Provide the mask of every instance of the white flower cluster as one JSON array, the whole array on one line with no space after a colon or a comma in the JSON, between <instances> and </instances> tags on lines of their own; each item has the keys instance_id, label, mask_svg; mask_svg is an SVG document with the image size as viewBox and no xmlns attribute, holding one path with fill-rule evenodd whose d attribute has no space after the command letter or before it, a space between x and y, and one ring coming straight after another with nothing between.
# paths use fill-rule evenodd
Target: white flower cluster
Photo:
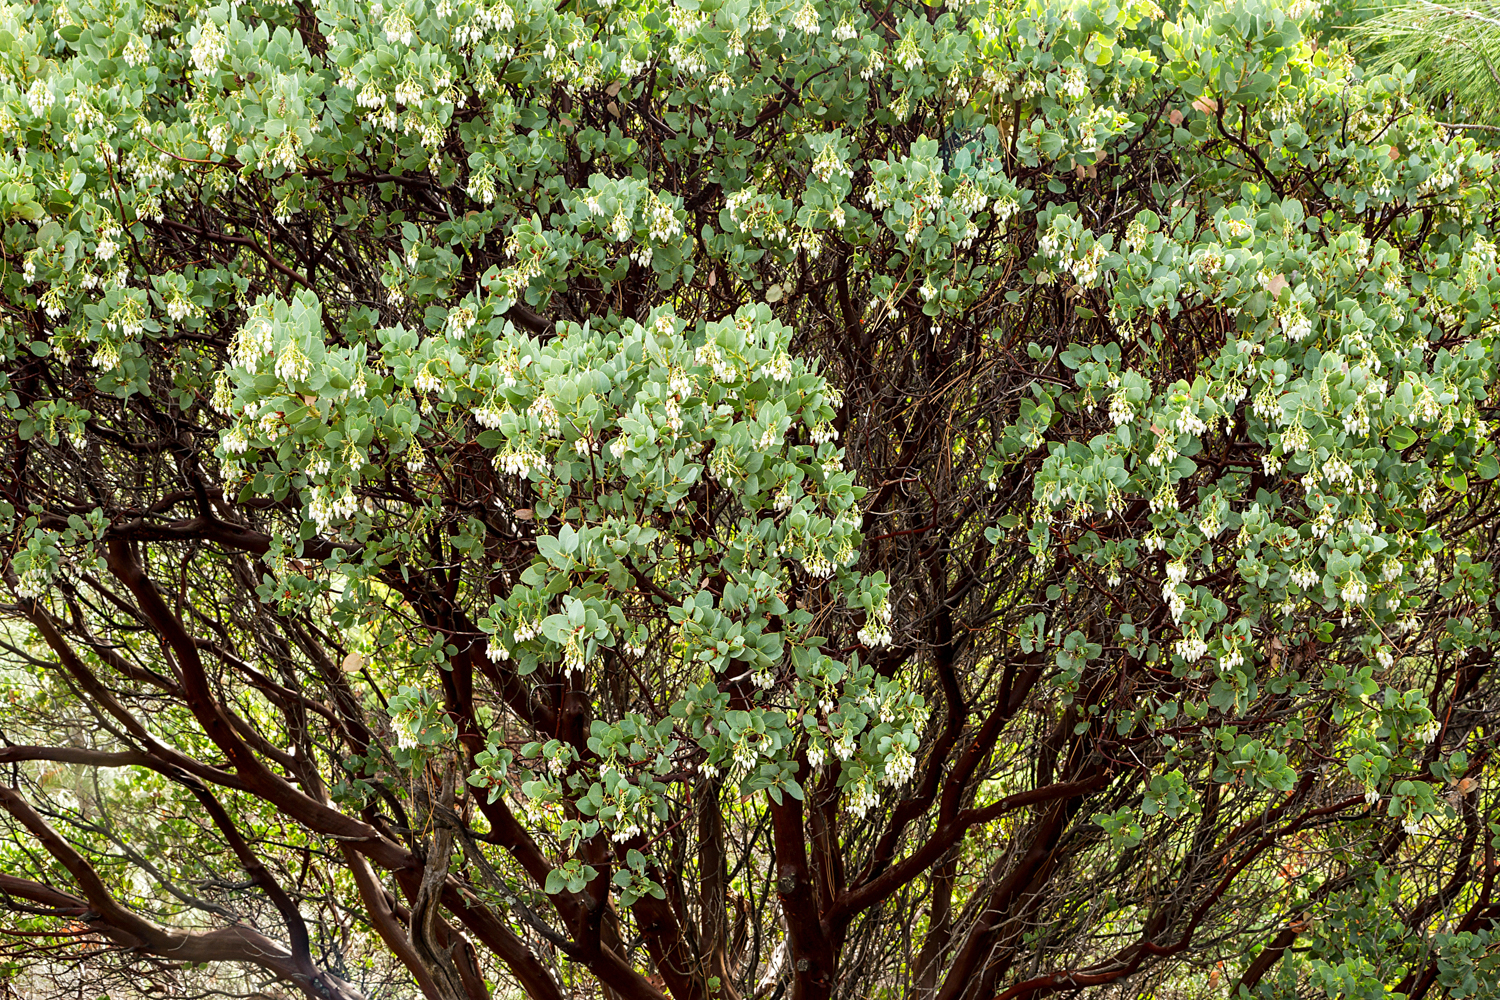
<instances>
[{"instance_id":1,"label":"white flower cluster","mask_svg":"<svg viewBox=\"0 0 1500 1000\"><path fill-rule=\"evenodd\" d=\"M549 465L545 456L529 445L510 443L505 449L497 453L494 460L503 473L526 478L534 471L541 471Z\"/></svg>"},{"instance_id":2,"label":"white flower cluster","mask_svg":"<svg viewBox=\"0 0 1500 1000\"><path fill-rule=\"evenodd\" d=\"M1093 287L1099 280L1103 270L1102 265L1107 252L1101 243L1096 242L1086 251L1077 254L1077 243L1070 233L1070 218L1062 213L1053 217L1048 229L1038 237L1038 248L1043 255L1057 259L1063 268L1071 273L1078 284L1084 287Z\"/></svg>"},{"instance_id":3,"label":"white flower cluster","mask_svg":"<svg viewBox=\"0 0 1500 1000\"><path fill-rule=\"evenodd\" d=\"M508 404L496 396L491 395L474 408L473 413L476 420L482 427L492 430L499 428L505 414L512 411Z\"/></svg>"},{"instance_id":4,"label":"white flower cluster","mask_svg":"<svg viewBox=\"0 0 1500 1000\"><path fill-rule=\"evenodd\" d=\"M758 451L771 452L778 449L782 440L782 434L774 422L766 425L756 442Z\"/></svg>"},{"instance_id":5,"label":"white flower cluster","mask_svg":"<svg viewBox=\"0 0 1500 1000\"><path fill-rule=\"evenodd\" d=\"M1185 560L1177 559L1168 562L1166 568L1168 578L1174 587L1183 583L1186 578L1187 572L1187 566Z\"/></svg>"},{"instance_id":6,"label":"white flower cluster","mask_svg":"<svg viewBox=\"0 0 1500 1000\"><path fill-rule=\"evenodd\" d=\"M864 625L858 632L859 641L872 649L887 648L893 644L891 628L892 611L889 600L882 600L868 616Z\"/></svg>"},{"instance_id":7,"label":"white flower cluster","mask_svg":"<svg viewBox=\"0 0 1500 1000\"><path fill-rule=\"evenodd\" d=\"M846 789L848 800L846 807L847 811L858 818L863 819L869 811L878 804L877 788L866 771L856 783L851 783Z\"/></svg>"},{"instance_id":8,"label":"white flower cluster","mask_svg":"<svg viewBox=\"0 0 1500 1000\"><path fill-rule=\"evenodd\" d=\"M748 186L732 193L726 199L726 209L731 219L737 223L741 223L741 215L747 204L757 197L759 192L754 186Z\"/></svg>"},{"instance_id":9,"label":"white flower cluster","mask_svg":"<svg viewBox=\"0 0 1500 1000\"><path fill-rule=\"evenodd\" d=\"M121 228L111 216L98 228L95 255L102 262L107 262L113 259L119 252L119 245L116 239L123 233Z\"/></svg>"},{"instance_id":10,"label":"white flower cluster","mask_svg":"<svg viewBox=\"0 0 1500 1000\"><path fill-rule=\"evenodd\" d=\"M251 374L255 374L259 360L271 351L273 344L273 330L268 318L261 314L250 316L237 333L231 345L230 356L231 363L244 369Z\"/></svg>"},{"instance_id":11,"label":"white flower cluster","mask_svg":"<svg viewBox=\"0 0 1500 1000\"><path fill-rule=\"evenodd\" d=\"M32 557L18 576L16 591L21 598L31 600L39 598L51 589L52 577L52 564L50 560Z\"/></svg>"},{"instance_id":12,"label":"white flower cluster","mask_svg":"<svg viewBox=\"0 0 1500 1000\"><path fill-rule=\"evenodd\" d=\"M540 635L542 615L539 613L529 618L523 614L518 617L512 629L516 643L523 643L528 642Z\"/></svg>"},{"instance_id":13,"label":"white flower cluster","mask_svg":"<svg viewBox=\"0 0 1500 1000\"><path fill-rule=\"evenodd\" d=\"M1097 242L1081 255L1068 261L1068 270L1073 271L1073 279L1087 288L1092 288L1100 279L1106 253L1103 244Z\"/></svg>"},{"instance_id":14,"label":"white flower cluster","mask_svg":"<svg viewBox=\"0 0 1500 1000\"><path fill-rule=\"evenodd\" d=\"M746 730L741 733L734 745L732 753L733 765L741 770L748 771L754 768L761 755L758 745L757 736L752 730Z\"/></svg>"},{"instance_id":15,"label":"white flower cluster","mask_svg":"<svg viewBox=\"0 0 1500 1000\"><path fill-rule=\"evenodd\" d=\"M278 354L275 369L275 376L284 382L289 383L305 381L311 372L311 361L295 340L289 340Z\"/></svg>"},{"instance_id":16,"label":"white flower cluster","mask_svg":"<svg viewBox=\"0 0 1500 1000\"><path fill-rule=\"evenodd\" d=\"M415 391L423 393L436 392L442 388L442 380L433 370L436 365L435 362L430 361L423 364L416 372L413 379L413 387Z\"/></svg>"},{"instance_id":17,"label":"white flower cluster","mask_svg":"<svg viewBox=\"0 0 1500 1000\"><path fill-rule=\"evenodd\" d=\"M701 76L706 72L707 66L706 59L696 47L692 48L681 44L674 44L668 47L667 60L680 73L695 76Z\"/></svg>"},{"instance_id":18,"label":"white flower cluster","mask_svg":"<svg viewBox=\"0 0 1500 1000\"><path fill-rule=\"evenodd\" d=\"M1193 663L1199 660L1207 651L1207 642L1194 630L1187 630L1174 646L1175 653L1188 663Z\"/></svg>"},{"instance_id":19,"label":"white flower cluster","mask_svg":"<svg viewBox=\"0 0 1500 1000\"><path fill-rule=\"evenodd\" d=\"M895 54L896 61L909 73L922 66L924 61L916 35L915 31L908 31L901 39Z\"/></svg>"},{"instance_id":20,"label":"white flower cluster","mask_svg":"<svg viewBox=\"0 0 1500 1000\"><path fill-rule=\"evenodd\" d=\"M792 374L792 365L790 356L784 349L776 353L759 365L756 371L756 376L769 379L774 382L784 384L790 381Z\"/></svg>"},{"instance_id":21,"label":"white flower cluster","mask_svg":"<svg viewBox=\"0 0 1500 1000\"><path fill-rule=\"evenodd\" d=\"M1163 468L1171 465L1180 454L1176 446L1177 435L1174 431L1170 430L1159 435L1155 447L1147 458L1147 464L1152 467Z\"/></svg>"},{"instance_id":22,"label":"white flower cluster","mask_svg":"<svg viewBox=\"0 0 1500 1000\"><path fill-rule=\"evenodd\" d=\"M106 329L113 329L127 339L134 339L143 331L147 310L141 301L133 297L126 297L121 300L116 308L104 322Z\"/></svg>"},{"instance_id":23,"label":"white flower cluster","mask_svg":"<svg viewBox=\"0 0 1500 1000\"><path fill-rule=\"evenodd\" d=\"M1175 425L1179 432L1197 436L1206 432L1208 428L1207 423L1194 412L1191 403L1185 403L1174 420Z\"/></svg>"},{"instance_id":24,"label":"white flower cluster","mask_svg":"<svg viewBox=\"0 0 1500 1000\"><path fill-rule=\"evenodd\" d=\"M576 672L581 673L585 670L586 627L581 625L568 633L564 644L563 657L565 674L569 676Z\"/></svg>"},{"instance_id":25,"label":"white flower cluster","mask_svg":"<svg viewBox=\"0 0 1500 1000\"><path fill-rule=\"evenodd\" d=\"M710 92L727 95L736 88L737 85L734 79L726 72L720 72L711 81L709 85Z\"/></svg>"},{"instance_id":26,"label":"white flower cluster","mask_svg":"<svg viewBox=\"0 0 1500 1000\"><path fill-rule=\"evenodd\" d=\"M287 171L293 170L299 161L301 146L301 140L295 129L286 129L277 143L270 152L272 162Z\"/></svg>"},{"instance_id":27,"label":"white flower cluster","mask_svg":"<svg viewBox=\"0 0 1500 1000\"><path fill-rule=\"evenodd\" d=\"M208 405L213 406L214 412L218 412L226 417L234 417L234 384L229 379L229 373L220 368L213 376L213 394L208 401Z\"/></svg>"},{"instance_id":28,"label":"white flower cluster","mask_svg":"<svg viewBox=\"0 0 1500 1000\"><path fill-rule=\"evenodd\" d=\"M176 292L167 302L167 313L174 322L179 322L199 312L198 307L182 293Z\"/></svg>"},{"instance_id":29,"label":"white flower cluster","mask_svg":"<svg viewBox=\"0 0 1500 1000\"><path fill-rule=\"evenodd\" d=\"M814 159L812 166L813 173L820 181L827 183L836 175L841 175L847 178L852 178L854 172L844 161L836 148L836 142L830 141L823 145Z\"/></svg>"},{"instance_id":30,"label":"white flower cluster","mask_svg":"<svg viewBox=\"0 0 1500 1000\"><path fill-rule=\"evenodd\" d=\"M1020 205L1017 199L1009 195L1005 195L995 199L989 207L998 227L1003 231L1009 220L1020 210Z\"/></svg>"},{"instance_id":31,"label":"white flower cluster","mask_svg":"<svg viewBox=\"0 0 1500 1000\"><path fill-rule=\"evenodd\" d=\"M983 190L971 180L966 179L955 190L950 203L961 213L965 215L973 215L984 211L988 205L988 198ZM1001 207L997 201L997 208Z\"/></svg>"},{"instance_id":32,"label":"white flower cluster","mask_svg":"<svg viewBox=\"0 0 1500 1000\"><path fill-rule=\"evenodd\" d=\"M1282 453L1295 455L1307 451L1311 446L1311 438L1300 419L1293 419L1280 434Z\"/></svg>"},{"instance_id":33,"label":"white flower cluster","mask_svg":"<svg viewBox=\"0 0 1500 1000\"><path fill-rule=\"evenodd\" d=\"M814 36L820 34L820 26L818 13L810 0L804 0L803 5L794 16L791 22L791 26L807 35Z\"/></svg>"},{"instance_id":34,"label":"white flower cluster","mask_svg":"<svg viewBox=\"0 0 1500 1000\"><path fill-rule=\"evenodd\" d=\"M1169 582L1163 586L1162 594L1174 623L1180 623L1182 616L1186 609L1186 599L1175 584Z\"/></svg>"},{"instance_id":35,"label":"white flower cluster","mask_svg":"<svg viewBox=\"0 0 1500 1000\"><path fill-rule=\"evenodd\" d=\"M39 302L49 319L55 320L62 316L66 309L59 289L55 284L42 293Z\"/></svg>"},{"instance_id":36,"label":"white flower cluster","mask_svg":"<svg viewBox=\"0 0 1500 1000\"><path fill-rule=\"evenodd\" d=\"M1486 284L1496 274L1497 254L1495 245L1482 237L1476 237L1465 259L1461 274L1461 280L1466 291L1473 292L1480 286Z\"/></svg>"},{"instance_id":37,"label":"white flower cluster","mask_svg":"<svg viewBox=\"0 0 1500 1000\"><path fill-rule=\"evenodd\" d=\"M1062 89L1065 95L1074 100L1081 99L1087 91L1088 79L1081 66L1075 65L1066 70L1062 77Z\"/></svg>"},{"instance_id":38,"label":"white flower cluster","mask_svg":"<svg viewBox=\"0 0 1500 1000\"><path fill-rule=\"evenodd\" d=\"M488 36L512 30L515 26L514 15L508 3L502 0L491 7L479 5L471 19L453 29L453 38L459 46L476 45ZM506 53L497 57L502 60L509 58L514 49L508 45L502 44L497 47Z\"/></svg>"},{"instance_id":39,"label":"white flower cluster","mask_svg":"<svg viewBox=\"0 0 1500 1000\"><path fill-rule=\"evenodd\" d=\"M1251 411L1257 416L1269 422L1273 421L1278 424L1284 424L1286 420L1285 412L1279 400L1279 394L1272 383L1266 382L1252 400Z\"/></svg>"},{"instance_id":40,"label":"white flower cluster","mask_svg":"<svg viewBox=\"0 0 1500 1000\"><path fill-rule=\"evenodd\" d=\"M651 239L661 243L666 243L682 235L683 230L672 206L662 201L653 193L648 218L648 234Z\"/></svg>"},{"instance_id":41,"label":"white flower cluster","mask_svg":"<svg viewBox=\"0 0 1500 1000\"><path fill-rule=\"evenodd\" d=\"M403 46L411 46L415 36L415 25L402 6L397 6L385 17L382 27L387 41L392 44L399 44Z\"/></svg>"},{"instance_id":42,"label":"white flower cluster","mask_svg":"<svg viewBox=\"0 0 1500 1000\"><path fill-rule=\"evenodd\" d=\"M824 742L819 735L815 734L810 738L807 750L807 757L809 765L815 771L823 766L828 757L828 750Z\"/></svg>"},{"instance_id":43,"label":"white flower cluster","mask_svg":"<svg viewBox=\"0 0 1500 1000\"><path fill-rule=\"evenodd\" d=\"M214 22L205 20L200 27L197 39L192 46L191 55L193 64L199 72L207 74L216 70L223 59L226 51L226 40L224 35Z\"/></svg>"},{"instance_id":44,"label":"white flower cluster","mask_svg":"<svg viewBox=\"0 0 1500 1000\"><path fill-rule=\"evenodd\" d=\"M259 427L261 436L272 441L287 437L288 429L284 414L271 403L266 403L266 408L261 409L260 417L255 418Z\"/></svg>"},{"instance_id":45,"label":"white flower cluster","mask_svg":"<svg viewBox=\"0 0 1500 1000\"><path fill-rule=\"evenodd\" d=\"M1169 481L1163 481L1149 502L1150 510L1154 513L1170 510L1176 510L1178 506L1178 499L1176 487Z\"/></svg>"},{"instance_id":46,"label":"white flower cluster","mask_svg":"<svg viewBox=\"0 0 1500 1000\"><path fill-rule=\"evenodd\" d=\"M1424 196L1445 191L1453 185L1457 179L1456 171L1449 165L1441 163L1418 187L1418 194Z\"/></svg>"},{"instance_id":47,"label":"white flower cluster","mask_svg":"<svg viewBox=\"0 0 1500 1000\"><path fill-rule=\"evenodd\" d=\"M904 742L893 740L890 752L884 760L884 783L892 787L900 787L908 782L916 770L916 759Z\"/></svg>"},{"instance_id":48,"label":"white flower cluster","mask_svg":"<svg viewBox=\"0 0 1500 1000\"><path fill-rule=\"evenodd\" d=\"M625 809L617 804L618 810L615 821L615 828L611 834L611 839L615 842L623 842L628 841L641 834L642 829L635 816L646 814L627 813Z\"/></svg>"},{"instance_id":49,"label":"white flower cluster","mask_svg":"<svg viewBox=\"0 0 1500 1000\"><path fill-rule=\"evenodd\" d=\"M826 579L832 576L835 571L835 564L823 554L821 545L810 541L803 545L804 554L801 560L802 567L808 575L815 580Z\"/></svg>"},{"instance_id":50,"label":"white flower cluster","mask_svg":"<svg viewBox=\"0 0 1500 1000\"><path fill-rule=\"evenodd\" d=\"M506 242L505 253L516 258L516 262L502 271L502 279L507 287L507 295L513 299L519 299L522 293L532 280L543 273L543 262L549 252L545 244L533 243L523 249L518 233L513 232Z\"/></svg>"},{"instance_id":51,"label":"white flower cluster","mask_svg":"<svg viewBox=\"0 0 1500 1000\"><path fill-rule=\"evenodd\" d=\"M721 444L714 449L709 459L709 470L714 479L727 488L731 488L739 477L740 471L732 446Z\"/></svg>"},{"instance_id":52,"label":"white flower cluster","mask_svg":"<svg viewBox=\"0 0 1500 1000\"><path fill-rule=\"evenodd\" d=\"M138 67L145 64L150 58L150 52L149 43L142 36L133 34L123 49L122 56L126 63L132 67Z\"/></svg>"},{"instance_id":53,"label":"white flower cluster","mask_svg":"<svg viewBox=\"0 0 1500 1000\"><path fill-rule=\"evenodd\" d=\"M695 365L712 369L714 380L724 383L730 383L738 380L738 369L733 359L725 357L716 344L710 342L697 347L694 357Z\"/></svg>"},{"instance_id":54,"label":"white flower cluster","mask_svg":"<svg viewBox=\"0 0 1500 1000\"><path fill-rule=\"evenodd\" d=\"M413 78L407 77L397 84L393 91L393 97L396 102L402 105L411 105L420 104L425 96L422 86Z\"/></svg>"},{"instance_id":55,"label":"white flower cluster","mask_svg":"<svg viewBox=\"0 0 1500 1000\"><path fill-rule=\"evenodd\" d=\"M1351 465L1341 457L1337 455L1333 455L1318 467L1318 477L1322 483L1335 489L1339 487L1353 484L1357 477L1355 471Z\"/></svg>"},{"instance_id":56,"label":"white flower cluster","mask_svg":"<svg viewBox=\"0 0 1500 1000\"><path fill-rule=\"evenodd\" d=\"M1342 416L1342 422L1345 430L1352 434L1366 437L1370 432L1370 418L1362 399L1358 399Z\"/></svg>"},{"instance_id":57,"label":"white flower cluster","mask_svg":"<svg viewBox=\"0 0 1500 1000\"><path fill-rule=\"evenodd\" d=\"M320 532L326 534L337 524L347 522L358 511L359 503L350 486L346 485L343 493L336 499L332 494L332 487L321 486L314 489L308 507L308 517L316 523Z\"/></svg>"},{"instance_id":58,"label":"white flower cluster","mask_svg":"<svg viewBox=\"0 0 1500 1000\"><path fill-rule=\"evenodd\" d=\"M1300 305L1293 305L1289 308L1278 311L1278 319L1281 329L1286 337L1294 343L1299 342L1307 337L1312 331L1312 320L1304 312Z\"/></svg>"},{"instance_id":59,"label":"white flower cluster","mask_svg":"<svg viewBox=\"0 0 1500 1000\"><path fill-rule=\"evenodd\" d=\"M694 36L708 20L708 15L700 9L688 9L674 3L670 5L667 14L667 24L681 40Z\"/></svg>"},{"instance_id":60,"label":"white flower cluster","mask_svg":"<svg viewBox=\"0 0 1500 1000\"><path fill-rule=\"evenodd\" d=\"M450 339L458 340L465 336L474 326L477 318L473 309L467 306L459 306L450 310L445 322L445 335Z\"/></svg>"},{"instance_id":61,"label":"white flower cluster","mask_svg":"<svg viewBox=\"0 0 1500 1000\"><path fill-rule=\"evenodd\" d=\"M415 720L414 716L406 713L392 717L392 729L396 736L399 747L404 750L412 750L419 746L416 736L412 732L411 727Z\"/></svg>"}]
</instances>

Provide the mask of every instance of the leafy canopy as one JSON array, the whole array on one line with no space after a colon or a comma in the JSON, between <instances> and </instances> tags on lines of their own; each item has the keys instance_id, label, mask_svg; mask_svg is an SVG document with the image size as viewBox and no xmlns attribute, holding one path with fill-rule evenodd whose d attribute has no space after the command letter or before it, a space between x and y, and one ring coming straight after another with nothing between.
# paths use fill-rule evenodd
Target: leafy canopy
<instances>
[{"instance_id":1,"label":"leafy canopy","mask_svg":"<svg viewBox=\"0 0 1500 1000\"><path fill-rule=\"evenodd\" d=\"M560 997L599 986L625 998L874 995L986 1000L1077 990L1386 998L1495 995L1493 725L1496 309L1493 155L1410 107L1411 77L1365 74L1337 43L1314 43L1320 11L1302 0L1010 2L900 8L817 0L148 3L48 1L0 11L0 216L9 666L2 890L17 936L7 973L38 997L87 979L119 992L181 986L248 996L266 976L309 996Z\"/></svg>"}]
</instances>

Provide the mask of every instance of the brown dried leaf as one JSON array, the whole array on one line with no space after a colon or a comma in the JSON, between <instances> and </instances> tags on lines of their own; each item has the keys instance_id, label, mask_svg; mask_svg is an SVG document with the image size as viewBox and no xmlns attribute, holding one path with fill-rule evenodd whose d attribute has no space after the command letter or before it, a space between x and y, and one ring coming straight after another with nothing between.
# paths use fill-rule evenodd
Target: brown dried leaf
<instances>
[{"instance_id":1,"label":"brown dried leaf","mask_svg":"<svg viewBox=\"0 0 1500 1000\"><path fill-rule=\"evenodd\" d=\"M356 673L363 668L365 662L363 657L358 651L352 651L343 658L342 667L345 672L350 673Z\"/></svg>"},{"instance_id":2,"label":"brown dried leaf","mask_svg":"<svg viewBox=\"0 0 1500 1000\"><path fill-rule=\"evenodd\" d=\"M1192 107L1206 114L1212 114L1218 110L1218 104L1216 100L1210 97L1205 96L1199 98L1192 103Z\"/></svg>"},{"instance_id":3,"label":"brown dried leaf","mask_svg":"<svg viewBox=\"0 0 1500 1000\"><path fill-rule=\"evenodd\" d=\"M1167 117L1173 126L1180 126L1185 117L1179 109L1173 108Z\"/></svg>"}]
</instances>

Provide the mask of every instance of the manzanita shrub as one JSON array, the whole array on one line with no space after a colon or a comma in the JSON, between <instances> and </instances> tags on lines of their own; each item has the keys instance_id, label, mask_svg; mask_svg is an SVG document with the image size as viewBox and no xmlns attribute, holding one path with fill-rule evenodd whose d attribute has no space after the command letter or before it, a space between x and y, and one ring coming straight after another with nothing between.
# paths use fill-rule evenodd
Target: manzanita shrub
<instances>
[{"instance_id":1,"label":"manzanita shrub","mask_svg":"<svg viewBox=\"0 0 1500 1000\"><path fill-rule=\"evenodd\" d=\"M6 714L0 883L9 987L24 994L482 998L1021 997L1082 990L1127 996L1472 997L1500 995L1493 657L1497 494L1495 165L1479 134L1443 126L1405 97L1413 79L1363 74L1306 0L1032 0L907 6L837 0L177 0L41 0L0 10L0 164Z\"/></svg>"}]
</instances>

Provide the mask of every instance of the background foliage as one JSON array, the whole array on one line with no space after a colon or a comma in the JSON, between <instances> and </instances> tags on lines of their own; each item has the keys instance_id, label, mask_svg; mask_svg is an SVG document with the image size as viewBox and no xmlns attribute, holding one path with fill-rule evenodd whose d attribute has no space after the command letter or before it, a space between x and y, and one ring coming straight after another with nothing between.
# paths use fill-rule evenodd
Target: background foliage
<instances>
[{"instance_id":1,"label":"background foliage","mask_svg":"<svg viewBox=\"0 0 1500 1000\"><path fill-rule=\"evenodd\" d=\"M95 993L330 997L1022 997L1085 989L1136 996L1492 996L1497 992L1494 602L1495 167L1489 151L1411 103L1417 77L1363 72L1304 0L1023 2L912 7L813 0L151 4L114 1L7 5L0 17L0 89L7 661L1 888L9 989L29 997Z\"/></svg>"}]
</instances>

